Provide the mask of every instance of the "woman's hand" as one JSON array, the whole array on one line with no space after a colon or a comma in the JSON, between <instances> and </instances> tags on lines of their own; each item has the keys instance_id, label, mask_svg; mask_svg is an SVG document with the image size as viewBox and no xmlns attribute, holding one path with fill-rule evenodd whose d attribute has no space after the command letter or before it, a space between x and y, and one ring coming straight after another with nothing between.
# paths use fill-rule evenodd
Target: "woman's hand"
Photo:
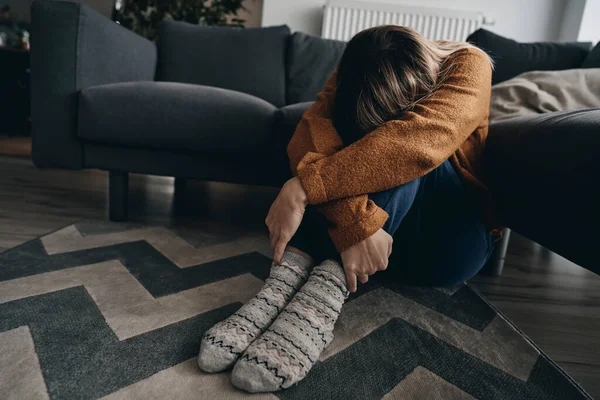
<instances>
[{"instance_id":1,"label":"woman's hand","mask_svg":"<svg viewBox=\"0 0 600 400\"><path fill-rule=\"evenodd\" d=\"M274 251L274 261L278 263L280 262L287 244L296 232L302 220L307 204L307 196L298 177L294 177L286 182L280 191L277 197L271 206L265 222L269 230L271 246Z\"/></svg>"},{"instance_id":2,"label":"woman's hand","mask_svg":"<svg viewBox=\"0 0 600 400\"><path fill-rule=\"evenodd\" d=\"M357 279L362 283L367 283L369 275L373 275L377 271L385 270L388 265L388 259L391 253L393 240L391 236L381 228L376 233L359 243L342 252L341 256L346 278L348 290L355 293L357 286Z\"/></svg>"}]
</instances>

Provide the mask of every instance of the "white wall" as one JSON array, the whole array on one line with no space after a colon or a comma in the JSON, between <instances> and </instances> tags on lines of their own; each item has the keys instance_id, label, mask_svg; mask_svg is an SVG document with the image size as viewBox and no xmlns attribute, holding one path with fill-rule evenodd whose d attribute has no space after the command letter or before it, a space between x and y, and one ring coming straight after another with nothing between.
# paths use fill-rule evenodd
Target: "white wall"
<instances>
[{"instance_id":1,"label":"white wall","mask_svg":"<svg viewBox=\"0 0 600 400\"><path fill-rule=\"evenodd\" d=\"M586 0L566 0L565 6L565 10L559 38L562 41L577 41L582 20L586 4Z\"/></svg>"},{"instance_id":2,"label":"white wall","mask_svg":"<svg viewBox=\"0 0 600 400\"><path fill-rule=\"evenodd\" d=\"M598 18L600 15L600 0L566 0L565 10L560 37L561 41L582 41L595 43L600 40L600 22Z\"/></svg>"},{"instance_id":3,"label":"white wall","mask_svg":"<svg viewBox=\"0 0 600 400\"><path fill-rule=\"evenodd\" d=\"M239 13L239 17L246 20L245 26L250 27L260 27L261 25L262 18L263 0L244 0L244 6L245 10L243 10Z\"/></svg>"},{"instance_id":4,"label":"white wall","mask_svg":"<svg viewBox=\"0 0 600 400\"><path fill-rule=\"evenodd\" d=\"M586 0L585 6L579 30L577 40L582 41L590 41L595 43L600 40L600 0Z\"/></svg>"},{"instance_id":5,"label":"white wall","mask_svg":"<svg viewBox=\"0 0 600 400\"><path fill-rule=\"evenodd\" d=\"M431 7L448 8L481 12L487 17L494 20L496 25L485 28L500 34L521 41L530 41L559 40L561 32L562 18L567 0L419 0L383 0L384 2ZM293 29L320 36L321 29L324 0L264 0L263 17L262 22L264 26L287 24ZM381 0L362 0L381 4ZM599 0L587 0L599 2Z\"/></svg>"}]
</instances>

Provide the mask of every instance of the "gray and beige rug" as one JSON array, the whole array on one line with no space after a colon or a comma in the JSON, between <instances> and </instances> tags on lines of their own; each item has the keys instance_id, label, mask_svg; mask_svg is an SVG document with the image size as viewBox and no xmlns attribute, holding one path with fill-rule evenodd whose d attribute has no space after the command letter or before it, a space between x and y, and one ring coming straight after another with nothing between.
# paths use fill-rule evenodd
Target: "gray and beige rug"
<instances>
[{"instance_id":1,"label":"gray and beige rug","mask_svg":"<svg viewBox=\"0 0 600 400\"><path fill-rule=\"evenodd\" d=\"M195 363L201 333L236 310L260 288L270 266L266 236L213 226L175 231L160 227L147 227L87 221L63 229L0 254L0 399L233 399L250 397L230 386L228 373L212 375L202 373ZM419 288L373 282L361 289L344 307L335 331L335 339L305 380L280 393L252 396L257 398L332 399L567 399L588 398L584 391L468 285L450 289Z\"/></svg>"}]
</instances>

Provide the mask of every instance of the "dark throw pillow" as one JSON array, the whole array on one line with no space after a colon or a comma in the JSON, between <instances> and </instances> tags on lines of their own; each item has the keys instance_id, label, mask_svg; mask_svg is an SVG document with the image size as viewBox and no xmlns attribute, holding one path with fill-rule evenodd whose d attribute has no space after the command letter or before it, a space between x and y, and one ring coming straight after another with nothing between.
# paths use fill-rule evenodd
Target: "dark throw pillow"
<instances>
[{"instance_id":1,"label":"dark throw pillow","mask_svg":"<svg viewBox=\"0 0 600 400\"><path fill-rule=\"evenodd\" d=\"M346 42L326 39L306 34L299 32L295 32L291 37L288 49L287 62L287 104L292 104L309 101L314 101L316 98L316 94L322 90L328 78L336 68L346 46Z\"/></svg>"},{"instance_id":2,"label":"dark throw pillow","mask_svg":"<svg viewBox=\"0 0 600 400\"><path fill-rule=\"evenodd\" d=\"M287 26L261 28L211 27L203 27L183 22L165 21L162 25L158 43L158 55L157 80L212 86L243 92L263 99L278 107L285 105L285 58L288 41L291 32Z\"/></svg>"},{"instance_id":3,"label":"dark throw pillow","mask_svg":"<svg viewBox=\"0 0 600 400\"><path fill-rule=\"evenodd\" d=\"M581 67L584 68L600 68L600 41L591 51L587 57L584 61Z\"/></svg>"},{"instance_id":4,"label":"dark throw pillow","mask_svg":"<svg viewBox=\"0 0 600 400\"><path fill-rule=\"evenodd\" d=\"M550 42L520 43L483 29L479 29L468 37L467 41L486 51L495 60L495 69L493 74L492 83L496 84L514 77L525 72L537 70L560 70L580 68L591 47L591 43L587 42L558 43Z\"/></svg>"}]
</instances>

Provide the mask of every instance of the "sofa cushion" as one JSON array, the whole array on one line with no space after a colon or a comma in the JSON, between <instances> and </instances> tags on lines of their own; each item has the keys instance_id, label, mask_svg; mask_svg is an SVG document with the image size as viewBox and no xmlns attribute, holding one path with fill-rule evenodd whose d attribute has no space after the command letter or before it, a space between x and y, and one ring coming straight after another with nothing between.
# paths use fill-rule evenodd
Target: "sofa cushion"
<instances>
[{"instance_id":1,"label":"sofa cushion","mask_svg":"<svg viewBox=\"0 0 600 400\"><path fill-rule=\"evenodd\" d=\"M600 41L591 51L582 64L581 68L600 68Z\"/></svg>"},{"instance_id":2,"label":"sofa cushion","mask_svg":"<svg viewBox=\"0 0 600 400\"><path fill-rule=\"evenodd\" d=\"M278 107L285 105L285 55L290 29L286 26L261 28L205 27L174 21L166 21L162 23L158 47L157 80L213 86L247 93L265 100Z\"/></svg>"},{"instance_id":3,"label":"sofa cushion","mask_svg":"<svg viewBox=\"0 0 600 400\"><path fill-rule=\"evenodd\" d=\"M265 101L244 93L212 87L177 83L157 82L132 82L97 86L84 89L79 94L79 105L78 135L83 139L97 143L188 151L233 152L247 152L251 151L268 152L271 145L269 141L273 130L276 108Z\"/></svg>"},{"instance_id":4,"label":"sofa cushion","mask_svg":"<svg viewBox=\"0 0 600 400\"><path fill-rule=\"evenodd\" d=\"M291 139L300 120L305 111L312 105L312 102L303 102L284 107L280 109L276 112L274 135L272 146L273 150L273 157L277 165L280 165L287 173L291 173L289 166L289 160L287 154L287 145Z\"/></svg>"},{"instance_id":5,"label":"sofa cushion","mask_svg":"<svg viewBox=\"0 0 600 400\"><path fill-rule=\"evenodd\" d=\"M287 104L292 104L309 101L314 101L317 93L322 90L328 78L337 67L339 61L346 47L346 43L339 41L326 39L306 34L300 32L296 32L291 36L289 45L286 66L287 64L287 94L286 96Z\"/></svg>"},{"instance_id":6,"label":"sofa cushion","mask_svg":"<svg viewBox=\"0 0 600 400\"><path fill-rule=\"evenodd\" d=\"M579 68L588 54L592 44L588 42L556 43L552 42L522 43L501 36L484 29L479 29L468 37L467 41L483 49L494 59L495 65L492 80L494 84L507 80L524 72L539 70L559 70Z\"/></svg>"}]
</instances>

